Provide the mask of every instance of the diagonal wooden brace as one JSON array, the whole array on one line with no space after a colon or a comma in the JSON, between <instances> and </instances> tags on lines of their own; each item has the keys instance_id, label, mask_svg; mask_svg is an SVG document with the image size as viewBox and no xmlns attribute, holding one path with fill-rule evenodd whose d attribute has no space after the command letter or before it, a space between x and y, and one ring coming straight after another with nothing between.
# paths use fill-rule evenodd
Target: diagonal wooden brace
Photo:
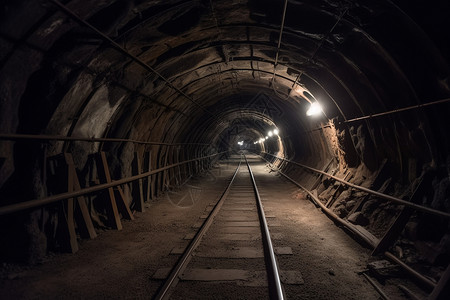
<instances>
[{"instance_id":1,"label":"diagonal wooden brace","mask_svg":"<svg viewBox=\"0 0 450 300\"><path fill-rule=\"evenodd\" d=\"M81 213L81 217L77 220L77 224L84 229L85 235L92 239L96 238L97 236L95 229L92 222L86 202L86 199L82 196L78 196L76 203L77 203ZM64 158L68 168L68 192L76 191L81 189L81 188L76 171L72 156L70 153L64 153Z\"/></svg>"},{"instance_id":2,"label":"diagonal wooden brace","mask_svg":"<svg viewBox=\"0 0 450 300\"><path fill-rule=\"evenodd\" d=\"M121 230L123 228L121 222L117 207L116 200L114 193L114 189L112 188L108 188L108 192L109 206L108 208L109 212L109 216L111 219L113 225L117 230ZM106 157L105 152L99 152L97 156L97 167L98 173L101 178L100 179L104 183L108 183L112 182L109 168Z\"/></svg>"},{"instance_id":3,"label":"diagonal wooden brace","mask_svg":"<svg viewBox=\"0 0 450 300\"><path fill-rule=\"evenodd\" d=\"M143 183L143 179L139 179L138 181L134 183L134 185L133 192L137 210L140 212L144 212L144 202ZM141 160L139 154L140 153L135 152L135 154L133 164L134 169L133 171L139 175L142 173Z\"/></svg>"}]
</instances>

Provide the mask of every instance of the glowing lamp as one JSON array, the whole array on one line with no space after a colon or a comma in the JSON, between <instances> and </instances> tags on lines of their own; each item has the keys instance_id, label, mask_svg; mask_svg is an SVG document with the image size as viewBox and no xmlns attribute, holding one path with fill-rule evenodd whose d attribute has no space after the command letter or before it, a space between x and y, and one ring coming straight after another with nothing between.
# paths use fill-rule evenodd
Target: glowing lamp
<instances>
[{"instance_id":1,"label":"glowing lamp","mask_svg":"<svg viewBox=\"0 0 450 300\"><path fill-rule=\"evenodd\" d=\"M306 115L309 116L317 115L321 113L322 112L322 108L320 104L317 102L313 102L308 110L307 109Z\"/></svg>"}]
</instances>

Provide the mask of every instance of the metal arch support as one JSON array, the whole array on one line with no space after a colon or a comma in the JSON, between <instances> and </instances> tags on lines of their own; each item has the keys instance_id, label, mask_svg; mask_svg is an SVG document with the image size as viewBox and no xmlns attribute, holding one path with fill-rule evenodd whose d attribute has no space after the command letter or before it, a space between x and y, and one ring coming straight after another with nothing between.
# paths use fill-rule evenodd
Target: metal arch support
<instances>
[{"instance_id":1,"label":"metal arch support","mask_svg":"<svg viewBox=\"0 0 450 300\"><path fill-rule=\"evenodd\" d=\"M121 53L135 62L141 66L145 69L155 74L162 80L166 83L166 85L197 106L207 113L212 115L212 113L181 90L175 86L170 82L160 73L143 61L134 55L129 52L112 39L90 24L82 19L71 10L57 0L48 0L54 4L62 11L77 22L87 27L96 33L100 37L107 42L117 50Z\"/></svg>"}]
</instances>

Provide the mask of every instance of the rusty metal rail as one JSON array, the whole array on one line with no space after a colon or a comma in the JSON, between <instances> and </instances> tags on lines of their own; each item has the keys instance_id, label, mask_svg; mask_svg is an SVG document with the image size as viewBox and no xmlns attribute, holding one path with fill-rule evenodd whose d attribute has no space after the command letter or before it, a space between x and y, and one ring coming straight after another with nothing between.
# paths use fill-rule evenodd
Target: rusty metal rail
<instances>
[{"instance_id":1,"label":"rusty metal rail","mask_svg":"<svg viewBox=\"0 0 450 300\"><path fill-rule=\"evenodd\" d=\"M170 290L176 283L178 279L179 274L184 270L189 262L193 252L197 247L200 244L201 240L211 225L215 217L219 211L228 194L241 165L241 161L240 161L228 185L217 202L198 232L196 233L194 238L191 241L181 257L179 259L177 263L172 269L170 273L164 283L160 288L158 292L153 299L158 300L163 299L167 299L170 295Z\"/></svg>"},{"instance_id":2,"label":"rusty metal rail","mask_svg":"<svg viewBox=\"0 0 450 300\"><path fill-rule=\"evenodd\" d=\"M0 140L21 140L44 141L70 141L93 142L129 142L138 144L151 145L163 145L167 146L190 145L200 145L207 146L211 144L205 143L167 143L157 142L141 141L132 139L112 138L99 138L77 137L68 136L48 135L42 135L20 134L14 134L0 133Z\"/></svg>"},{"instance_id":3,"label":"rusty metal rail","mask_svg":"<svg viewBox=\"0 0 450 300\"><path fill-rule=\"evenodd\" d=\"M278 170L278 172L287 179L299 187L307 193L315 204L322 209L323 212L334 221L340 224L353 234L363 241L374 250L378 242L371 239L365 235L355 226L347 221L343 219L338 216L328 208L310 191L299 183L282 172ZM428 288L432 289L436 288L437 284L432 281L428 278L419 273L396 257L391 252L386 251L384 254L387 258L395 262L401 267L408 273ZM271 162L261 156L265 161L271 164Z\"/></svg>"},{"instance_id":4,"label":"rusty metal rail","mask_svg":"<svg viewBox=\"0 0 450 300\"><path fill-rule=\"evenodd\" d=\"M445 212L416 204L410 202L390 195L385 194L354 184L322 171L287 159L265 152L260 152L273 157L296 165L316 173L321 174L338 181L350 187L373 195L378 197L392 202L397 204L404 205L408 207L412 208L418 211L436 215L447 218L450 218L450 213Z\"/></svg>"},{"instance_id":5,"label":"rusty metal rail","mask_svg":"<svg viewBox=\"0 0 450 300\"><path fill-rule=\"evenodd\" d=\"M434 105L439 104L450 102L450 98L447 98L427 103L424 103L412 106L396 109L389 111L378 113L373 114L365 116L355 118L344 121L344 123L348 123L362 120L374 118L387 115L401 112L425 107Z\"/></svg>"},{"instance_id":6,"label":"rusty metal rail","mask_svg":"<svg viewBox=\"0 0 450 300\"><path fill-rule=\"evenodd\" d=\"M141 179L178 166L192 162L199 161L217 156L225 153L229 151L226 151L214 154L173 164L157 169L153 170L140 174L129 177L124 178L108 183L101 184L94 186L71 192L68 192L51 196L18 203L0 207L0 216L12 213L31 208L38 207L63 200L78 197L84 195L89 194L134 181Z\"/></svg>"},{"instance_id":7,"label":"rusty metal rail","mask_svg":"<svg viewBox=\"0 0 450 300\"><path fill-rule=\"evenodd\" d=\"M270 291L271 295L270 296L271 299L284 299L284 292L282 288L277 260L276 259L273 246L271 239L269 230L262 203L256 183L253 173L245 155L244 156L251 179L257 203L258 213L260 220L262 229L261 231L264 243L264 247L269 256L268 259L269 259L267 269Z\"/></svg>"},{"instance_id":8,"label":"rusty metal rail","mask_svg":"<svg viewBox=\"0 0 450 300\"><path fill-rule=\"evenodd\" d=\"M221 209L222 206L226 200L238 174L241 167L242 155L239 163L230 181L199 230L189 244L171 271L164 283L153 298L156 300L169 299L172 292L179 279L179 275L183 273L190 261L194 250L199 246L205 234L213 223L214 219ZM284 300L284 292L282 288L277 261L275 255L273 245L271 241L270 234L256 183L249 163L244 155L245 160L251 181L251 185L247 185L254 191L254 198L258 212L258 217L260 221L260 226L266 262L267 277L269 286L270 299Z\"/></svg>"}]
</instances>

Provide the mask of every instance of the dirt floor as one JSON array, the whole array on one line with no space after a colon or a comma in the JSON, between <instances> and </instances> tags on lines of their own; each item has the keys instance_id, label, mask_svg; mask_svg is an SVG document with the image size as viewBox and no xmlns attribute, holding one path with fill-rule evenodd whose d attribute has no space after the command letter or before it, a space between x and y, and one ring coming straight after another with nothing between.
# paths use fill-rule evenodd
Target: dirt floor
<instances>
[{"instance_id":1,"label":"dirt floor","mask_svg":"<svg viewBox=\"0 0 450 300\"><path fill-rule=\"evenodd\" d=\"M186 237L195 233L199 218L218 200L235 168L235 161L222 161L210 171L194 178L179 189L170 192L146 204L146 212L136 213L134 221L123 221L123 231L109 230L101 231L95 240L80 240L80 250L74 254L51 254L41 265L27 266L3 265L0 280L0 299L149 299L155 294L163 281L153 278L158 269L172 267L179 256L170 252L176 248L185 247L188 241ZM356 242L330 220L311 203L299 189L270 170L262 161L254 160L253 167L265 210L278 225L270 228L272 234L277 237L273 242L275 247L291 247L293 255L279 256L280 269L300 271L304 284L284 285L288 299L378 299L379 295L359 272L365 270L370 257L370 251ZM211 290L202 297L197 294L194 298L221 299L220 289L233 289L233 285L211 283ZM401 294L395 293L391 299L401 299ZM185 294L180 298L194 299Z\"/></svg>"}]
</instances>

